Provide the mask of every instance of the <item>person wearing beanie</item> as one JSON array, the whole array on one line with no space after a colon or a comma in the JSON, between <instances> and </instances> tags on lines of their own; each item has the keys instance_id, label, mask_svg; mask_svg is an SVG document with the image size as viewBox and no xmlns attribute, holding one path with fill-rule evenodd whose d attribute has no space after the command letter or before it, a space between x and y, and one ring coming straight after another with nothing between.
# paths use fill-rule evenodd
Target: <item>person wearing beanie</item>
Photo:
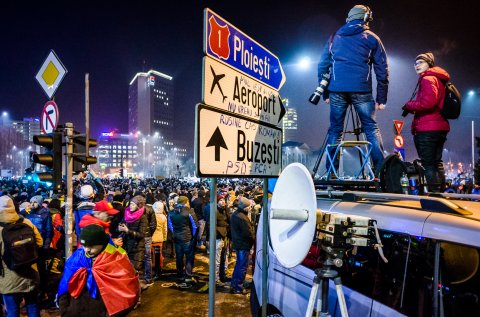
<instances>
[{"instance_id":1,"label":"person wearing beanie","mask_svg":"<svg viewBox=\"0 0 480 317\"><path fill-rule=\"evenodd\" d=\"M152 207L154 211L156 219L156 229L152 237L152 246L154 250L155 259L155 274L153 278L158 281L162 272L163 266L163 262L164 258L162 252L163 248L163 244L167 239L168 230L167 225L167 220L164 203L160 201L156 201Z\"/></svg>"},{"instance_id":2,"label":"person wearing beanie","mask_svg":"<svg viewBox=\"0 0 480 317\"><path fill-rule=\"evenodd\" d=\"M344 122L349 106L354 108L361 122L362 130L366 138L371 144L371 157L374 168L378 170L382 164L384 159L383 143L379 127L375 119L375 111L384 109L387 102L387 97L389 81L389 75L386 51L379 37L370 30L369 24L373 19L371 9L364 5L356 5L349 12L345 24L333 34L329 38L324 48L318 67L318 83L322 81L325 76L329 77L328 89L324 92L323 97L326 103L330 105L330 125L325 143L330 145L339 144L344 134ZM377 83L375 99L372 92L372 67L374 71ZM328 159L325 167L330 171L329 177L333 176L332 167ZM333 157L336 147L331 147L330 157ZM338 170L339 161L335 158L334 167Z\"/></svg>"},{"instance_id":3,"label":"person wearing beanie","mask_svg":"<svg viewBox=\"0 0 480 317\"><path fill-rule=\"evenodd\" d=\"M414 69L419 76L416 87L411 99L405 103L402 109L404 110L403 115L405 116L409 113L414 114L411 129L413 136L415 146L423 167L427 185L428 191L439 192L443 192L445 185L445 176L442 158L443 149L450 127L448 120L443 117L441 113L443 106L445 95L445 85L450 79L450 75L443 69L435 65L434 53L428 52L420 54L415 58Z\"/></svg>"},{"instance_id":4,"label":"person wearing beanie","mask_svg":"<svg viewBox=\"0 0 480 317\"><path fill-rule=\"evenodd\" d=\"M251 201L244 197L238 197L238 209L231 215L230 224L233 247L236 254L236 262L231 282L231 292L235 294L247 294L243 285L248 267L250 251L253 245L255 236L253 225L248 216L249 211L252 207Z\"/></svg>"},{"instance_id":5,"label":"person wearing beanie","mask_svg":"<svg viewBox=\"0 0 480 317\"><path fill-rule=\"evenodd\" d=\"M115 247L110 241L110 237L100 225L92 224L82 228L80 236L81 247L74 252L67 260L57 294L61 316L83 316L87 317L98 316L126 315L138 303L140 291L140 285L134 269L123 249Z\"/></svg>"},{"instance_id":6,"label":"person wearing beanie","mask_svg":"<svg viewBox=\"0 0 480 317\"><path fill-rule=\"evenodd\" d=\"M195 250L195 239L197 232L197 221L194 211L190 209L189 199L185 196L179 196L173 210L168 215L167 221L169 229L172 233L175 246L177 277L184 279L185 283L189 284L194 282L192 274L193 273Z\"/></svg>"},{"instance_id":7,"label":"person wearing beanie","mask_svg":"<svg viewBox=\"0 0 480 317\"><path fill-rule=\"evenodd\" d=\"M18 215L15 209L13 200L8 196L5 195L0 197L0 227L0 293L3 298L3 302L5 305L7 316L20 316L20 305L22 298L25 300L28 316L39 316L38 295L38 287L40 280L37 263L33 263L31 266L21 269L21 271L11 270L7 265L3 258L5 252L5 248L3 238L3 231L5 226L13 223L22 222L33 229L36 244L40 249L43 245L43 240L37 228L29 220Z\"/></svg>"},{"instance_id":8,"label":"person wearing beanie","mask_svg":"<svg viewBox=\"0 0 480 317\"><path fill-rule=\"evenodd\" d=\"M123 222L119 224L118 229L123 235L123 247L126 251L131 262L137 272L141 282L142 291L151 286L151 282L144 279L145 265L144 261L145 249L145 234L149 229L148 220L145 211L145 200L142 196L137 195L130 200L129 205L125 210Z\"/></svg>"},{"instance_id":9,"label":"person wearing beanie","mask_svg":"<svg viewBox=\"0 0 480 317\"><path fill-rule=\"evenodd\" d=\"M201 249L204 248L205 242L204 238L203 240L203 235L205 228L206 223L206 219L204 219L203 213L206 203L205 195L205 191L199 189L197 197L195 197L192 201L191 206L193 209L195 213L197 220L198 226L198 230L196 240L196 247Z\"/></svg>"},{"instance_id":10,"label":"person wearing beanie","mask_svg":"<svg viewBox=\"0 0 480 317\"><path fill-rule=\"evenodd\" d=\"M93 187L87 184L80 187L80 190L77 196L80 200L80 202L74 210L75 230L77 241L77 247L80 246L79 238L81 229L80 227L80 223L82 219L85 215L92 215L95 204L93 201L95 196Z\"/></svg>"}]
</instances>

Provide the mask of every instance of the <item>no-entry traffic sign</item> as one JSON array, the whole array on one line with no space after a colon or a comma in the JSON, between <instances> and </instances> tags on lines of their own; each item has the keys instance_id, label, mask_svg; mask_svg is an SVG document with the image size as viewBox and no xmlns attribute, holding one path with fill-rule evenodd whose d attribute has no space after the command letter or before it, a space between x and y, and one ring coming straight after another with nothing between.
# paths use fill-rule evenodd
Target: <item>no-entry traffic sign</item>
<instances>
[{"instance_id":1,"label":"no-entry traffic sign","mask_svg":"<svg viewBox=\"0 0 480 317\"><path fill-rule=\"evenodd\" d=\"M195 153L198 175L204 177L274 177L279 175L281 170L281 155L282 133L281 129L260 123L222 110L199 104L196 108L196 124Z\"/></svg>"},{"instance_id":2,"label":"no-entry traffic sign","mask_svg":"<svg viewBox=\"0 0 480 317\"><path fill-rule=\"evenodd\" d=\"M59 111L57 106L55 102L53 101L48 101L44 106L41 115L41 128L42 132L46 134L51 133L55 130L58 124L59 120Z\"/></svg>"}]
</instances>

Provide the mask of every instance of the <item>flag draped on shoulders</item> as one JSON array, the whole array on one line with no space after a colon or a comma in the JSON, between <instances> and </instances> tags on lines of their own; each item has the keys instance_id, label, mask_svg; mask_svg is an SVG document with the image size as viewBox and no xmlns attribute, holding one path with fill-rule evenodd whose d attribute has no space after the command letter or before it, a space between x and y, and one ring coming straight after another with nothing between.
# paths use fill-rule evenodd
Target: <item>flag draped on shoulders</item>
<instances>
[{"instance_id":1,"label":"flag draped on shoulders","mask_svg":"<svg viewBox=\"0 0 480 317\"><path fill-rule=\"evenodd\" d=\"M109 243L104 251L99 254L94 262L89 258L86 257L83 247L74 252L71 257L67 260L62 278L59 286L58 297L68 292L72 298L78 298L86 286L90 297L96 299L100 295L110 316L131 307L137 303L138 298L140 291L139 281L125 251Z\"/></svg>"}]
</instances>

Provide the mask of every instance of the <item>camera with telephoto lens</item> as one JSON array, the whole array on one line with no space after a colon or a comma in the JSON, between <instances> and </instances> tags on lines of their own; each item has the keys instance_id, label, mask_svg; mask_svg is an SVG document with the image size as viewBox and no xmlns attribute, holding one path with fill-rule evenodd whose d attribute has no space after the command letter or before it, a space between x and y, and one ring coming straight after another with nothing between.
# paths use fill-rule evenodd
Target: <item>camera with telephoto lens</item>
<instances>
[{"instance_id":1,"label":"camera with telephoto lens","mask_svg":"<svg viewBox=\"0 0 480 317\"><path fill-rule=\"evenodd\" d=\"M318 105L320 98L328 86L330 78L330 74L328 72L327 74L323 74L320 82L319 85L311 96L310 95L309 102L310 102L315 105Z\"/></svg>"}]
</instances>

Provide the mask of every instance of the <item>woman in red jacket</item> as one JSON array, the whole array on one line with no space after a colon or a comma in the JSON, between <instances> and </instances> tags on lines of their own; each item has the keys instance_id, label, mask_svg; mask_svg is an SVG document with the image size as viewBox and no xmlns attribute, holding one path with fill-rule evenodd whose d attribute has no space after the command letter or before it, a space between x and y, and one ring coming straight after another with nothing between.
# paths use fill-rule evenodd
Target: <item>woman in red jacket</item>
<instances>
[{"instance_id":1,"label":"woman in red jacket","mask_svg":"<svg viewBox=\"0 0 480 317\"><path fill-rule=\"evenodd\" d=\"M411 128L416 149L425 170L425 174L428 190L436 192L442 192L445 184L445 176L442 159L442 152L446 137L450 129L448 121L441 115L445 94L445 84L450 78L449 74L443 69L435 65L433 53L429 52L421 54L416 57L414 66L416 72L420 75L417 86L418 88L415 99L407 102L403 108L405 112L413 113L414 117Z\"/></svg>"}]
</instances>

